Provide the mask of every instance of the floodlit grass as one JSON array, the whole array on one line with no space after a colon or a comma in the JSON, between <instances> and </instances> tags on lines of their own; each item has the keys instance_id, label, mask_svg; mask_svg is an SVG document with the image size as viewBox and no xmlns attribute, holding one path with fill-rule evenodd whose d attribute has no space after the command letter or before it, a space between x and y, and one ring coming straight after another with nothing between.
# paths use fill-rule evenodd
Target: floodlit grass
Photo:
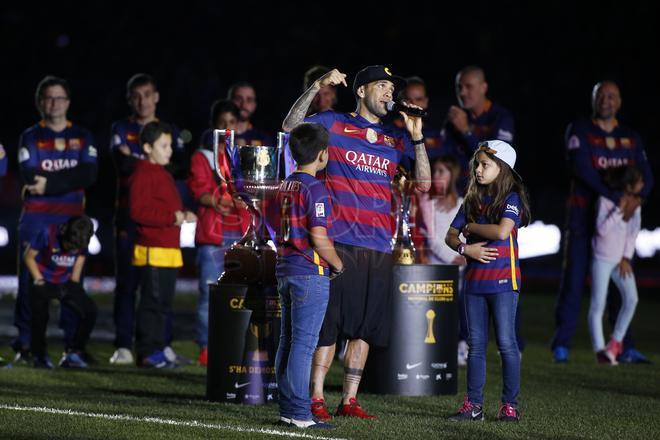
<instances>
[{"instance_id":1,"label":"floodlit grass","mask_svg":"<svg viewBox=\"0 0 660 440\"><path fill-rule=\"evenodd\" d=\"M458 423L445 420L460 405L465 388L465 369L459 372L459 394L455 396L404 397L363 394L359 398L363 406L380 417L377 422L343 419L334 420L338 428L332 431L297 431L277 426L277 405L255 406L211 403L205 400L205 369L195 366L166 371L151 371L128 367L110 367L106 362L113 350L111 343L93 342L91 351L99 361L99 365L87 371L45 371L24 367L0 370L0 405L15 407L43 407L97 414L131 416L129 419L113 420L77 415L54 414L0 408L0 438L35 439L71 438L82 439L239 438L282 438L272 433L240 432L236 429L261 429L337 438L393 438L404 440L431 438L599 438L660 438L660 359L657 318L660 314L660 301L652 297L642 297L633 326L639 348L654 361L654 365L626 365L611 367L597 365L589 347L584 314L569 365L552 364L547 344L552 333L554 296L528 295L522 299L524 332L528 342L522 362L521 422L515 425L494 422L501 387L499 359L492 342L490 346L485 408L486 423ZM333 407L340 399L341 367L335 363L329 377L328 401ZM206 426L179 426L145 421L145 417L187 422L195 421ZM193 342L180 342L173 347L182 354L194 358L197 353ZM62 347L54 340L50 345L51 356L56 363ZM0 351L5 358L10 357L10 351L5 344Z\"/></svg>"}]
</instances>

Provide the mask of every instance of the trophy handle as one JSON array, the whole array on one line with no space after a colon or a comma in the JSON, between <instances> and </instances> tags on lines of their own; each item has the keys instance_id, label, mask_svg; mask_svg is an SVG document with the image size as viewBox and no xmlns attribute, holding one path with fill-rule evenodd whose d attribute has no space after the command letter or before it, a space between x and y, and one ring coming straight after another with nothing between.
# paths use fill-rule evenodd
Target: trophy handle
<instances>
[{"instance_id":1,"label":"trophy handle","mask_svg":"<svg viewBox=\"0 0 660 440\"><path fill-rule=\"evenodd\" d=\"M213 134L214 138L213 142L214 164L216 174L218 175L223 182L227 182L221 171L219 167L219 153L218 151L221 137L224 136L226 144L227 151L231 154L234 148L234 130L226 130L214 129Z\"/></svg>"},{"instance_id":2,"label":"trophy handle","mask_svg":"<svg viewBox=\"0 0 660 440\"><path fill-rule=\"evenodd\" d=\"M284 168L285 176L288 176L287 169L287 151L286 147L288 143L289 139L289 133L283 132L278 132L277 137L277 158L278 162L277 166L278 176L281 176L282 168Z\"/></svg>"},{"instance_id":3,"label":"trophy handle","mask_svg":"<svg viewBox=\"0 0 660 440\"><path fill-rule=\"evenodd\" d=\"M277 149L282 150L285 146L288 141L289 133L283 132L278 132L277 139Z\"/></svg>"}]
</instances>

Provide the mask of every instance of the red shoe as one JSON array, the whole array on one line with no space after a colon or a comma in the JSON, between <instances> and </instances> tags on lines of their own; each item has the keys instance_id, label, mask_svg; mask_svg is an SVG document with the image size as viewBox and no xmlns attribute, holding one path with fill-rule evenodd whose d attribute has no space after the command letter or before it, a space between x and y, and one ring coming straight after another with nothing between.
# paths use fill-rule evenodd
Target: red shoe
<instances>
[{"instance_id":1,"label":"red shoe","mask_svg":"<svg viewBox=\"0 0 660 440\"><path fill-rule=\"evenodd\" d=\"M615 340L617 339L611 338L609 342L606 347L606 350L610 352L614 357L616 359L623 351L623 346L622 342Z\"/></svg>"},{"instance_id":2,"label":"red shoe","mask_svg":"<svg viewBox=\"0 0 660 440\"><path fill-rule=\"evenodd\" d=\"M312 399L311 410L312 416L321 421L327 421L333 418L329 412L326 404L324 399Z\"/></svg>"},{"instance_id":3,"label":"red shoe","mask_svg":"<svg viewBox=\"0 0 660 440\"><path fill-rule=\"evenodd\" d=\"M204 346L200 352L198 359L198 364L201 366L207 366L208 364L208 348Z\"/></svg>"},{"instance_id":4,"label":"red shoe","mask_svg":"<svg viewBox=\"0 0 660 440\"><path fill-rule=\"evenodd\" d=\"M335 414L337 416L342 416L353 417L370 420L375 420L379 417L372 415L368 414L359 404L355 398L349 398L349 404L340 404Z\"/></svg>"},{"instance_id":5,"label":"red shoe","mask_svg":"<svg viewBox=\"0 0 660 440\"><path fill-rule=\"evenodd\" d=\"M504 403L500 408L498 412L498 416L497 417L499 421L514 422L518 422L520 419L520 414L516 407L513 406L508 403Z\"/></svg>"}]
</instances>

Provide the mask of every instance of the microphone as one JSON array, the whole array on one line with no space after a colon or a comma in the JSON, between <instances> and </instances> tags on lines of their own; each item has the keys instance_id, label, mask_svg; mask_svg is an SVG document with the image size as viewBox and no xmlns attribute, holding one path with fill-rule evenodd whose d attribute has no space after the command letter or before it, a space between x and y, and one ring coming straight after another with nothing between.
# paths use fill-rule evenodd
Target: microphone
<instances>
[{"instance_id":1,"label":"microphone","mask_svg":"<svg viewBox=\"0 0 660 440\"><path fill-rule=\"evenodd\" d=\"M428 113L426 110L417 108L408 107L400 103L394 101L390 101L386 103L387 112L403 112L409 115L416 117L427 117Z\"/></svg>"}]
</instances>

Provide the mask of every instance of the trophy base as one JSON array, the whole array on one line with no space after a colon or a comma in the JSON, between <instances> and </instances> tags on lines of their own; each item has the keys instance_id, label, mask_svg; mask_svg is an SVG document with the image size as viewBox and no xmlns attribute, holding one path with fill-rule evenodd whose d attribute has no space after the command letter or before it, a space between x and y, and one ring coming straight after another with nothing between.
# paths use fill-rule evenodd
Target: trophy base
<instances>
[{"instance_id":1,"label":"trophy base","mask_svg":"<svg viewBox=\"0 0 660 440\"><path fill-rule=\"evenodd\" d=\"M276 252L267 244L261 244L257 246L248 246L240 243L233 244L225 254L225 263L224 270L219 279L219 283L224 284L240 284L277 285L275 274L276 258Z\"/></svg>"}]
</instances>

